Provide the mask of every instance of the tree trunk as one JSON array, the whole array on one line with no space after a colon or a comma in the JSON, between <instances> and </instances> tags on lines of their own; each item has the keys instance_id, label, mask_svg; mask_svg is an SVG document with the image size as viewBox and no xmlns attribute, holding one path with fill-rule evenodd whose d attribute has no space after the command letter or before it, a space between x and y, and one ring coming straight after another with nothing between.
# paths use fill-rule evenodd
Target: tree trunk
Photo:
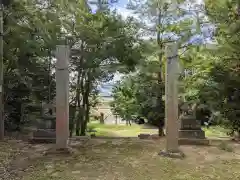
<instances>
[{"instance_id":1,"label":"tree trunk","mask_svg":"<svg viewBox=\"0 0 240 180\"><path fill-rule=\"evenodd\" d=\"M237 3L237 14L240 19L240 0L238 0Z\"/></svg>"},{"instance_id":2,"label":"tree trunk","mask_svg":"<svg viewBox=\"0 0 240 180\"><path fill-rule=\"evenodd\" d=\"M84 90L84 86L83 88L84 81L85 71L82 69L84 58L82 55L79 60L80 60L78 70L77 84L76 97L77 105L78 109L78 113L75 113L78 115L75 117L76 127L76 136L80 136L81 120L82 122L83 117L81 105L81 101L80 96L82 92L83 94ZM81 50L83 50L83 44L81 44Z\"/></svg>"},{"instance_id":3,"label":"tree trunk","mask_svg":"<svg viewBox=\"0 0 240 180\"><path fill-rule=\"evenodd\" d=\"M86 128L84 127L85 115L84 116L85 112L85 108L83 104L81 107L81 113L80 111L81 115L79 116L80 124L80 136L85 136L86 135L85 130L86 132Z\"/></svg>"},{"instance_id":4,"label":"tree trunk","mask_svg":"<svg viewBox=\"0 0 240 180\"><path fill-rule=\"evenodd\" d=\"M81 107L80 91L80 84L84 82L82 82L83 80L83 78L81 78L81 74L79 70L78 75L77 84L76 97L76 98L78 113L76 117L76 136L80 136L80 124L82 116Z\"/></svg>"},{"instance_id":5,"label":"tree trunk","mask_svg":"<svg viewBox=\"0 0 240 180\"><path fill-rule=\"evenodd\" d=\"M76 98L78 113L76 119L76 136L79 136L80 134L80 120L79 116L80 112L80 93L78 89L77 90L76 94Z\"/></svg>"},{"instance_id":6,"label":"tree trunk","mask_svg":"<svg viewBox=\"0 0 240 180\"><path fill-rule=\"evenodd\" d=\"M75 125L76 115L77 115L76 111L77 105L77 97L75 97L75 100L73 110L71 110L69 109L70 114L70 118L69 116L70 120L69 129L70 133L70 137L72 137Z\"/></svg>"},{"instance_id":7,"label":"tree trunk","mask_svg":"<svg viewBox=\"0 0 240 180\"><path fill-rule=\"evenodd\" d=\"M82 107L82 111L81 112L85 115L83 116L82 117L80 123L81 128L80 129L80 136L85 136L86 134L86 125L85 127L86 116L85 118L86 110L84 104Z\"/></svg>"},{"instance_id":8,"label":"tree trunk","mask_svg":"<svg viewBox=\"0 0 240 180\"><path fill-rule=\"evenodd\" d=\"M52 99L51 98L51 85L52 81L51 74L51 57L52 59L51 55L51 51L49 49L48 54L48 61L49 59L48 68L48 98L47 102L50 103Z\"/></svg>"},{"instance_id":9,"label":"tree trunk","mask_svg":"<svg viewBox=\"0 0 240 180\"><path fill-rule=\"evenodd\" d=\"M163 126L164 122L163 124L164 120L160 120L159 123L158 135L161 136L159 137L165 136L164 131L164 124Z\"/></svg>"},{"instance_id":10,"label":"tree trunk","mask_svg":"<svg viewBox=\"0 0 240 180\"><path fill-rule=\"evenodd\" d=\"M4 138L4 133L5 129L4 124L4 105L3 98L4 100L3 89L3 74L4 76L3 69L3 34L2 36L3 32L3 2L4 1L0 0L0 34L1 32L0 41L0 140L3 140Z\"/></svg>"},{"instance_id":11,"label":"tree trunk","mask_svg":"<svg viewBox=\"0 0 240 180\"><path fill-rule=\"evenodd\" d=\"M80 117L81 109L78 105L78 113L76 121L76 136L80 136Z\"/></svg>"},{"instance_id":12,"label":"tree trunk","mask_svg":"<svg viewBox=\"0 0 240 180\"><path fill-rule=\"evenodd\" d=\"M86 108L85 115L85 128L90 119L90 106L89 97L91 89L90 86L90 82L88 82L87 85L85 93L86 100L85 105L85 110Z\"/></svg>"},{"instance_id":13,"label":"tree trunk","mask_svg":"<svg viewBox=\"0 0 240 180\"><path fill-rule=\"evenodd\" d=\"M159 46L160 50L159 54L158 55L159 61L159 65L158 82L159 89L158 93L157 102L158 111L157 109L158 117L157 115L159 123L158 130L159 137L160 136L164 136L164 130L163 132L164 124L164 115L162 118L162 114L164 114L164 103L162 99L162 97L164 93L163 83L162 78L162 66L163 48L163 44L161 36L161 32L159 30L157 33L157 42ZM160 25L162 24L162 16L161 11L159 8L158 20L157 24Z\"/></svg>"},{"instance_id":14,"label":"tree trunk","mask_svg":"<svg viewBox=\"0 0 240 180\"><path fill-rule=\"evenodd\" d=\"M86 109L85 120L86 118L85 124L87 124L90 120L90 110L89 97L87 97L86 105Z\"/></svg>"},{"instance_id":15,"label":"tree trunk","mask_svg":"<svg viewBox=\"0 0 240 180\"><path fill-rule=\"evenodd\" d=\"M89 116L90 110L89 99L87 95L86 99L86 103L84 108L84 112L85 116L83 117L85 117L82 122L81 125L81 136L85 136L86 134L87 124L89 121Z\"/></svg>"},{"instance_id":16,"label":"tree trunk","mask_svg":"<svg viewBox=\"0 0 240 180\"><path fill-rule=\"evenodd\" d=\"M101 112L100 115L99 119L100 123L100 124L104 124L104 113Z\"/></svg>"},{"instance_id":17,"label":"tree trunk","mask_svg":"<svg viewBox=\"0 0 240 180\"><path fill-rule=\"evenodd\" d=\"M85 85L85 92L83 94L83 107L85 118L82 119L81 124L81 136L85 136L86 134L87 123L89 119L89 114L90 108L89 110L90 106L89 103L90 87L90 80L89 76L90 78L90 73L88 73L87 77L88 75Z\"/></svg>"}]
</instances>

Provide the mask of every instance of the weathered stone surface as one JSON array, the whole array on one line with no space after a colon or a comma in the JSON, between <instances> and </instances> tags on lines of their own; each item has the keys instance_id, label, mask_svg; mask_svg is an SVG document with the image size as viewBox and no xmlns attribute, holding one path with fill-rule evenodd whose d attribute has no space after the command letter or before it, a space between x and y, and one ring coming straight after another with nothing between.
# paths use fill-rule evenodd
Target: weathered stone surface
<instances>
[{"instance_id":1,"label":"weathered stone surface","mask_svg":"<svg viewBox=\"0 0 240 180\"><path fill-rule=\"evenodd\" d=\"M56 64L56 147L59 149L63 149L68 147L69 129L69 71L68 67L69 65L70 49L68 45L57 45L56 49L56 53L55 53L57 61Z\"/></svg>"},{"instance_id":2,"label":"weathered stone surface","mask_svg":"<svg viewBox=\"0 0 240 180\"><path fill-rule=\"evenodd\" d=\"M175 151L170 152L172 151L168 151L162 150L164 151L161 151L157 154L164 157L174 158L177 159L181 159L185 158L185 154L179 150L180 151L177 151L173 152Z\"/></svg>"},{"instance_id":3,"label":"weathered stone surface","mask_svg":"<svg viewBox=\"0 0 240 180\"><path fill-rule=\"evenodd\" d=\"M210 141L207 139L203 139L189 138L180 138L178 142L179 142L179 145L201 145L206 146L210 145Z\"/></svg>"},{"instance_id":4,"label":"weathered stone surface","mask_svg":"<svg viewBox=\"0 0 240 180\"><path fill-rule=\"evenodd\" d=\"M195 118L194 120L194 117L190 115L187 115L185 116L180 119L181 121L181 125L180 129L183 130L200 130L201 128L201 124L199 120L198 122Z\"/></svg>"},{"instance_id":5,"label":"weathered stone surface","mask_svg":"<svg viewBox=\"0 0 240 180\"><path fill-rule=\"evenodd\" d=\"M150 134L150 138L154 140L157 140L161 138L158 134L152 134L151 136Z\"/></svg>"},{"instance_id":6,"label":"weathered stone surface","mask_svg":"<svg viewBox=\"0 0 240 180\"><path fill-rule=\"evenodd\" d=\"M34 132L33 133L33 137L40 138L38 137L46 138L44 137L49 138L56 138L56 130L54 129L38 129Z\"/></svg>"},{"instance_id":7,"label":"weathered stone surface","mask_svg":"<svg viewBox=\"0 0 240 180\"><path fill-rule=\"evenodd\" d=\"M204 131L200 129L201 130L179 130L179 138L192 138L201 139L205 139L205 133Z\"/></svg>"},{"instance_id":8,"label":"weathered stone surface","mask_svg":"<svg viewBox=\"0 0 240 180\"><path fill-rule=\"evenodd\" d=\"M30 138L29 141L28 139L29 143L34 144L44 144L55 143L56 142L56 138L50 138L44 137L46 138L40 137L32 137L34 138Z\"/></svg>"},{"instance_id":9,"label":"weathered stone surface","mask_svg":"<svg viewBox=\"0 0 240 180\"><path fill-rule=\"evenodd\" d=\"M150 134L140 134L137 136L141 139L148 139L150 136Z\"/></svg>"},{"instance_id":10,"label":"weathered stone surface","mask_svg":"<svg viewBox=\"0 0 240 180\"><path fill-rule=\"evenodd\" d=\"M33 131L32 136L29 140L30 143L55 143L56 141L56 129L55 131L56 124L55 105L53 104L42 104L41 114L41 118L37 119L36 120L35 125L37 129Z\"/></svg>"},{"instance_id":11,"label":"weathered stone surface","mask_svg":"<svg viewBox=\"0 0 240 180\"><path fill-rule=\"evenodd\" d=\"M185 115L180 118L181 124L179 132L179 139L178 141L180 145L209 145L209 139L208 141L205 137L205 132L201 129L201 125L200 121L196 120L193 115Z\"/></svg>"},{"instance_id":12,"label":"weathered stone surface","mask_svg":"<svg viewBox=\"0 0 240 180\"><path fill-rule=\"evenodd\" d=\"M74 149L70 148L71 147L63 148L57 148L53 147L55 148L51 148L44 152L46 153L43 154L48 155L57 155L55 154L61 155L59 154L66 155L70 155L74 153L75 152Z\"/></svg>"},{"instance_id":13,"label":"weathered stone surface","mask_svg":"<svg viewBox=\"0 0 240 180\"><path fill-rule=\"evenodd\" d=\"M29 142L34 144L37 143L55 143L56 141L56 133L55 129L37 129L37 130L33 132L32 136L29 140Z\"/></svg>"},{"instance_id":14,"label":"weathered stone surface","mask_svg":"<svg viewBox=\"0 0 240 180\"><path fill-rule=\"evenodd\" d=\"M166 45L166 57L167 59L165 69L165 109L166 125L165 123L166 129L166 151L168 152L174 151L178 151L178 131L179 127L178 114L178 79L180 71L179 72L178 55L178 43L172 43Z\"/></svg>"}]
</instances>

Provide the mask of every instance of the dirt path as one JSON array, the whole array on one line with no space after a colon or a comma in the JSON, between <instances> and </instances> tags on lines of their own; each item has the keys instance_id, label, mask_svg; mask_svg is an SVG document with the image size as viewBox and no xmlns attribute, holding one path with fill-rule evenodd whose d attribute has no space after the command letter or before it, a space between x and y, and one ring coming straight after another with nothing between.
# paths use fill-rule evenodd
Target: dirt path
<instances>
[{"instance_id":1,"label":"dirt path","mask_svg":"<svg viewBox=\"0 0 240 180\"><path fill-rule=\"evenodd\" d=\"M160 157L157 153L164 148L164 140L158 140L154 141L135 139L88 139L83 141L77 140L72 140L71 143L74 153L70 155L49 155L45 156L43 153L53 145L32 145L19 141L10 141L1 143L0 156L7 161L1 162L5 170L0 173L0 179L3 180L76 180L114 180L137 180L135 179L143 180L147 179L158 180L160 176L162 180L173 179L198 180L202 179L211 180L217 179L222 180L228 179L237 180L240 178L240 144L230 144L233 148L235 152L230 152L224 151L216 147L184 146L181 148L187 156L184 160L177 160Z\"/></svg>"},{"instance_id":2,"label":"dirt path","mask_svg":"<svg viewBox=\"0 0 240 180\"><path fill-rule=\"evenodd\" d=\"M32 145L22 141L18 140L13 140L7 139L4 143L0 143L1 151L2 154L5 154L5 156L0 158L6 159L1 162L0 170L0 174L1 180L16 180L21 179L22 175L26 169L32 168L31 167L31 161L35 159L43 156L44 150L45 152L48 147L49 149L49 145Z\"/></svg>"}]
</instances>

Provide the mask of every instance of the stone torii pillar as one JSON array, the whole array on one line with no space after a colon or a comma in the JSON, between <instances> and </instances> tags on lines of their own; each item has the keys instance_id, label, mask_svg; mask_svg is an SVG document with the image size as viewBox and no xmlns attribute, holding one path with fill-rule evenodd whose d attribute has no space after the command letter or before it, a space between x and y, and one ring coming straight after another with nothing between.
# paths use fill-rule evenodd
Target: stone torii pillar
<instances>
[{"instance_id":1,"label":"stone torii pillar","mask_svg":"<svg viewBox=\"0 0 240 180\"><path fill-rule=\"evenodd\" d=\"M178 113L178 84L177 86L178 78L178 50L177 43L173 43L166 46L166 57L167 57L165 77L165 108L166 128L166 151L173 152L174 152L178 151L178 132L179 128Z\"/></svg>"},{"instance_id":2,"label":"stone torii pillar","mask_svg":"<svg viewBox=\"0 0 240 180\"><path fill-rule=\"evenodd\" d=\"M68 147L69 129L69 73L68 68L69 62L70 50L69 46L65 45L57 45L56 50L56 56L57 60L56 65L56 149L65 149Z\"/></svg>"},{"instance_id":3,"label":"stone torii pillar","mask_svg":"<svg viewBox=\"0 0 240 180\"><path fill-rule=\"evenodd\" d=\"M179 128L180 124L178 118L178 77L179 73L178 58L178 44L176 43L170 43L172 44L167 44L166 49L166 59L167 57L165 72L165 118L166 124L165 122L166 128L166 148L165 150L160 152L160 156L161 155L172 157L178 157L183 155L179 150L178 140L179 132Z\"/></svg>"}]
</instances>

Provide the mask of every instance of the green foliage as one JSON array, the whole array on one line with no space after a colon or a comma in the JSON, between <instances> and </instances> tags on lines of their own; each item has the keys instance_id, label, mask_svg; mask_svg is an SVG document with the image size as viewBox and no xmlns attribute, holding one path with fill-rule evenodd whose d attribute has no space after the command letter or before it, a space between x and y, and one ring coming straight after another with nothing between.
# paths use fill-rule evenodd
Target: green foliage
<instances>
[{"instance_id":1,"label":"green foliage","mask_svg":"<svg viewBox=\"0 0 240 180\"><path fill-rule=\"evenodd\" d=\"M151 123L158 125L159 120L158 116L159 109L157 109L157 101L159 88L158 83L158 74L159 68L158 70L159 64L158 59L153 56L141 63L138 67L138 71L132 74L127 76L120 82L116 85L113 91L113 96L114 100L112 103L112 108L115 113L120 115L124 119L130 119L134 116L141 116L146 117L149 121Z\"/></svg>"},{"instance_id":2,"label":"green foliage","mask_svg":"<svg viewBox=\"0 0 240 180\"><path fill-rule=\"evenodd\" d=\"M23 1L11 1L11 5L5 7L4 14L4 50L4 95L6 128L16 130L22 126L21 117L21 108L24 103L32 103L51 102L55 96L55 81L53 53L55 49L56 45L66 43L77 53L71 56L70 62L71 80L71 88L70 92L72 109L71 116L75 117L73 119L73 125L77 115L79 119L87 121L89 118L90 108L95 106L98 102L98 92L97 88L100 83L110 81L116 71L127 73L135 68L135 66L142 57L142 43L136 35L138 30L136 22L132 19L123 20L121 16L109 10L108 4L104 5L103 9L99 8L97 13L92 13L87 1L64 1L58 0L49 2L33 0L27 0ZM80 113L76 113L79 109L84 110ZM84 128L85 121L81 126Z\"/></svg>"},{"instance_id":3,"label":"green foliage","mask_svg":"<svg viewBox=\"0 0 240 180\"><path fill-rule=\"evenodd\" d=\"M163 125L164 119L164 104L163 97L165 93L164 90L164 74L165 60L164 51L166 43L175 39L178 38L179 46L185 44L194 33L191 31L194 24L194 19L185 16L187 11L179 7L184 1L173 3L175 2L168 1L150 0L143 2L132 0L128 8L132 9L141 16L141 26L144 32L149 34L156 33L156 42L146 41L147 47L145 50L145 58L138 67L137 71L134 75L130 75L117 85L113 92L114 100L112 106L114 111L124 118L129 117L132 115L138 115L146 117L149 121L151 123L158 126ZM153 25L146 24L146 21L152 23Z\"/></svg>"},{"instance_id":4,"label":"green foliage","mask_svg":"<svg viewBox=\"0 0 240 180\"><path fill-rule=\"evenodd\" d=\"M4 25L5 34L4 39L4 88L5 116L6 128L15 130L20 128L21 122L21 107L23 103L32 102L38 100L49 100L49 82L52 77L49 71L49 58L46 58L54 47L52 44L48 44L46 37L53 38L58 34L60 28L57 29L56 23L50 20L46 27L46 22L45 17L50 15L49 12L45 12L36 6L39 4L36 4L31 1L26 1L25 3L21 3L18 1L12 1L11 6L6 7L4 14L5 14ZM55 84L56 83L51 83L52 90ZM51 93L53 98L54 93L54 89ZM55 32L50 33L53 29ZM11 124L15 125L14 129Z\"/></svg>"},{"instance_id":5,"label":"green foliage","mask_svg":"<svg viewBox=\"0 0 240 180\"><path fill-rule=\"evenodd\" d=\"M239 81L239 41L239 9L240 7L237 1L226 0L220 1L222 0L213 1L205 0L206 10L210 22L217 26L214 38L218 41L217 50L209 50L204 47L192 49L183 55L182 60L184 62L184 69L191 73L184 76L182 80L182 97L188 100L194 100L198 102L208 104L212 112L220 112L221 121L218 121L230 128L232 133L235 131L239 132L240 128L239 111L239 92L238 90L240 86Z\"/></svg>"},{"instance_id":6,"label":"green foliage","mask_svg":"<svg viewBox=\"0 0 240 180\"><path fill-rule=\"evenodd\" d=\"M73 107L74 124L76 119L81 120L80 125L84 131L89 118L90 108L96 106L98 102L98 85L103 82L107 82L113 78L114 73L118 72L127 74L125 78L115 86L113 93L114 99L112 103L112 110L126 120L134 115L146 117L153 124L158 125L160 120L164 119L164 73L165 61L164 50L166 42L178 37L180 46L184 46L192 35L201 33L200 28L203 19L197 12L195 17L186 16L189 12L179 5L186 1L179 1L173 12L172 1L149 0L145 2L133 1L131 8L142 17L140 22L132 18L124 19L114 11L110 11L108 3L102 7L99 3L97 13L92 13L87 1L64 1L58 0L49 2L33 0L11 1L10 5L5 7L4 15L4 83L5 120L7 129L20 129L21 123L21 108L23 103L36 103L53 101L55 94L55 79L53 57L53 52L57 44L68 43L76 53L70 58L71 84L71 103ZM209 50L202 46L189 46L186 52L181 54L180 60L183 71L179 80L179 95L181 100L207 104L212 112L219 112L218 121L224 124L233 131L240 131L240 108L240 99L239 38L240 27L239 18L240 6L238 2L233 0L218 0L214 1L206 0L205 5L208 20L216 26L215 38L218 43L218 50ZM155 33L157 35L156 42L144 40L140 40L140 29L149 34ZM146 25L146 21L154 22L154 26ZM81 113L74 112L82 109Z\"/></svg>"},{"instance_id":7,"label":"green foliage","mask_svg":"<svg viewBox=\"0 0 240 180\"><path fill-rule=\"evenodd\" d=\"M214 1L206 0L206 11L210 22L216 26L215 38L218 42L217 46L217 50L209 50L204 45L198 46L190 46L180 57L180 62L183 70L179 80L179 98L184 101L207 105L212 113L211 119L213 124L217 124L226 125L231 131L231 135L235 131L240 132L240 113L239 115L240 95L239 90L240 86L239 53L239 47L240 43L239 38L240 27L239 20L240 5L238 1L226 0L222 1L220 0ZM162 26L160 21L150 30L157 32L158 48L152 43L148 43L151 50L147 52L146 56L153 55L153 61L149 60L152 58L145 58L144 62L138 67L138 71L134 74L127 77L122 82L118 84L114 91L114 96L113 109L122 116L131 114L144 116L148 118L155 117L155 118L161 114L160 107L159 98L164 95L162 83L164 79L159 79L158 73L164 74L164 66L163 45L167 39L162 38L164 33L171 32L181 37L178 43L183 44L193 35L193 29L192 25L196 23L195 33L200 34L200 25L205 21L196 13L198 18L183 18L183 21L176 21L173 23L164 23ZM150 0L142 3L135 2L135 9L138 10L142 7L141 15L147 15L151 17L150 20L157 20L164 21L174 14L165 7L170 7L167 1L162 1ZM202 120L200 109L197 109L198 118ZM130 106L129 111L125 110ZM182 10L180 7L179 13ZM179 14L184 15L184 13Z\"/></svg>"},{"instance_id":8,"label":"green foliage","mask_svg":"<svg viewBox=\"0 0 240 180\"><path fill-rule=\"evenodd\" d=\"M85 134L86 124L89 120L90 107L97 104L89 101L94 99L97 93L97 88L99 83L106 82L112 79L117 70L122 73L127 73L132 70L133 70L138 61L142 59L142 43L136 35L138 30L135 22L130 18L124 21L121 16L106 9L97 11L97 13L93 14L88 10L83 11L85 12L83 19L84 24L79 20L79 16L74 17L77 20L73 20L74 26L72 30L74 33L72 38L74 39L72 46L77 52L71 59L71 67L73 72L77 72L72 83L72 87L75 92L74 100L76 105L82 109L83 109L84 113L78 117L76 117L77 121L76 130L78 135L81 128L81 135ZM83 122L82 125L79 121Z\"/></svg>"}]
</instances>

